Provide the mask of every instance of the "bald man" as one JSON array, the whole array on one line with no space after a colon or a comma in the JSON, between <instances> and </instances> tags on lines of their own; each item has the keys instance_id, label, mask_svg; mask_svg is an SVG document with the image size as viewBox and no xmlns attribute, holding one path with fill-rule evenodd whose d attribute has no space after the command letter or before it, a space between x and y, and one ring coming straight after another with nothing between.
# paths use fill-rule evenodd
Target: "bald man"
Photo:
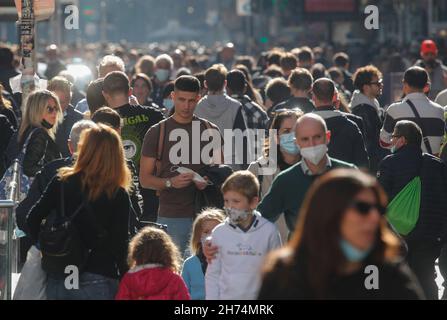
<instances>
[{"instance_id":1,"label":"bald man","mask_svg":"<svg viewBox=\"0 0 447 320\"><path fill-rule=\"evenodd\" d=\"M273 182L270 190L259 205L258 210L267 219L274 222L284 213L287 226L290 232L294 231L298 213L300 209L307 191L316 178L330 170L337 168L356 168L356 166L336 159L328 157L328 146L330 139L330 133L323 118L318 115L310 113L303 116L297 121L295 128L296 142L301 151L302 161L278 175Z\"/></svg>"}]
</instances>

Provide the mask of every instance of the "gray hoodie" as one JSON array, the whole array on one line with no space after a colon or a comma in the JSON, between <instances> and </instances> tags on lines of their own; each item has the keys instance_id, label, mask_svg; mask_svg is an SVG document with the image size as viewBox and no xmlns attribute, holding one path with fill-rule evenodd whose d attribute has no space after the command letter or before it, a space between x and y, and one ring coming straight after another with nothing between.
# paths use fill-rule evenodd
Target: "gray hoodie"
<instances>
[{"instance_id":1,"label":"gray hoodie","mask_svg":"<svg viewBox=\"0 0 447 320\"><path fill-rule=\"evenodd\" d=\"M241 103L225 94L220 95L208 95L201 99L197 106L195 110L195 115L199 117L207 120L211 122L217 126L221 132L222 135L224 135L224 130L227 129L233 130L236 117L238 113L241 108Z\"/></svg>"}]
</instances>

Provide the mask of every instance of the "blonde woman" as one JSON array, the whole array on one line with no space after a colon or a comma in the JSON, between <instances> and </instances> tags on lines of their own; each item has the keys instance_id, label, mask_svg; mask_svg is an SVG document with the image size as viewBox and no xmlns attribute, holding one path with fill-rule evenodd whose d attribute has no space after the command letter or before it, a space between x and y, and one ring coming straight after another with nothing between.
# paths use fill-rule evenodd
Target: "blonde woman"
<instances>
[{"instance_id":1,"label":"blonde woman","mask_svg":"<svg viewBox=\"0 0 447 320\"><path fill-rule=\"evenodd\" d=\"M54 271L48 272L52 266L48 266L47 298L53 300L83 300L87 299L110 300L114 298L118 288L118 280L128 270L126 261L128 238L128 227L130 204L128 192L131 184L131 177L130 172L126 165L123 146L119 135L112 128L99 124L93 128L83 131L78 146L78 155L73 167L62 168L59 172L59 177L54 179L50 184L40 200L28 215L27 222L32 239L37 242L41 223L53 210L60 210L63 200L65 215L69 217L78 211L72 222L78 231L81 243L88 255L80 269L80 285L79 290L67 290L64 284L66 275L62 269L59 273Z\"/></svg>"},{"instance_id":2,"label":"blonde woman","mask_svg":"<svg viewBox=\"0 0 447 320\"><path fill-rule=\"evenodd\" d=\"M28 138L30 137L26 150L23 162L23 173L29 177L33 177L47 164L52 161L61 157L61 155L55 141L55 136L59 122L62 120L62 113L58 97L52 92L45 90L34 91L28 98L23 115L21 125L18 134L19 147L22 148Z\"/></svg>"}]
</instances>

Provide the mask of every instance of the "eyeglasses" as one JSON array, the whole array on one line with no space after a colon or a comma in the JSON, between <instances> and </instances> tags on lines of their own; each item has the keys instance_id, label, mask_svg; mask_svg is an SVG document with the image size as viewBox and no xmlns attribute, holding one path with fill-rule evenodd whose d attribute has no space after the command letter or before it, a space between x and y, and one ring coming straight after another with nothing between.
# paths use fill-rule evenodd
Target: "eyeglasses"
<instances>
[{"instance_id":1,"label":"eyeglasses","mask_svg":"<svg viewBox=\"0 0 447 320\"><path fill-rule=\"evenodd\" d=\"M371 82L368 84L372 85L383 86L383 79L378 80L380 81L375 82Z\"/></svg>"},{"instance_id":2,"label":"eyeglasses","mask_svg":"<svg viewBox=\"0 0 447 320\"><path fill-rule=\"evenodd\" d=\"M51 114L56 113L57 113L58 109L57 107L47 106L47 113Z\"/></svg>"},{"instance_id":3,"label":"eyeglasses","mask_svg":"<svg viewBox=\"0 0 447 320\"><path fill-rule=\"evenodd\" d=\"M351 204L351 207L355 209L359 214L363 216L367 216L371 211L372 209L376 209L382 217L386 214L386 208L378 204L371 204L367 202L361 201L356 201Z\"/></svg>"}]
</instances>

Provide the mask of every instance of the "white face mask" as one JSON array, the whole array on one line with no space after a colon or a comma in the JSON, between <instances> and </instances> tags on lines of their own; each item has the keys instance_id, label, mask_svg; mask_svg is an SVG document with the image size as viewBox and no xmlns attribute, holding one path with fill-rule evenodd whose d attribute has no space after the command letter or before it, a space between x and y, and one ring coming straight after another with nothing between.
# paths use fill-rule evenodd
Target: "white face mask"
<instances>
[{"instance_id":1,"label":"white face mask","mask_svg":"<svg viewBox=\"0 0 447 320\"><path fill-rule=\"evenodd\" d=\"M232 224L238 224L241 222L246 220L252 213L252 211L241 210L232 208L224 208L224 209Z\"/></svg>"},{"instance_id":2,"label":"white face mask","mask_svg":"<svg viewBox=\"0 0 447 320\"><path fill-rule=\"evenodd\" d=\"M321 160L325 157L328 151L328 146L324 144L312 147L304 148L301 149L301 154L303 158L311 162L312 164L317 165L319 164Z\"/></svg>"}]
</instances>

